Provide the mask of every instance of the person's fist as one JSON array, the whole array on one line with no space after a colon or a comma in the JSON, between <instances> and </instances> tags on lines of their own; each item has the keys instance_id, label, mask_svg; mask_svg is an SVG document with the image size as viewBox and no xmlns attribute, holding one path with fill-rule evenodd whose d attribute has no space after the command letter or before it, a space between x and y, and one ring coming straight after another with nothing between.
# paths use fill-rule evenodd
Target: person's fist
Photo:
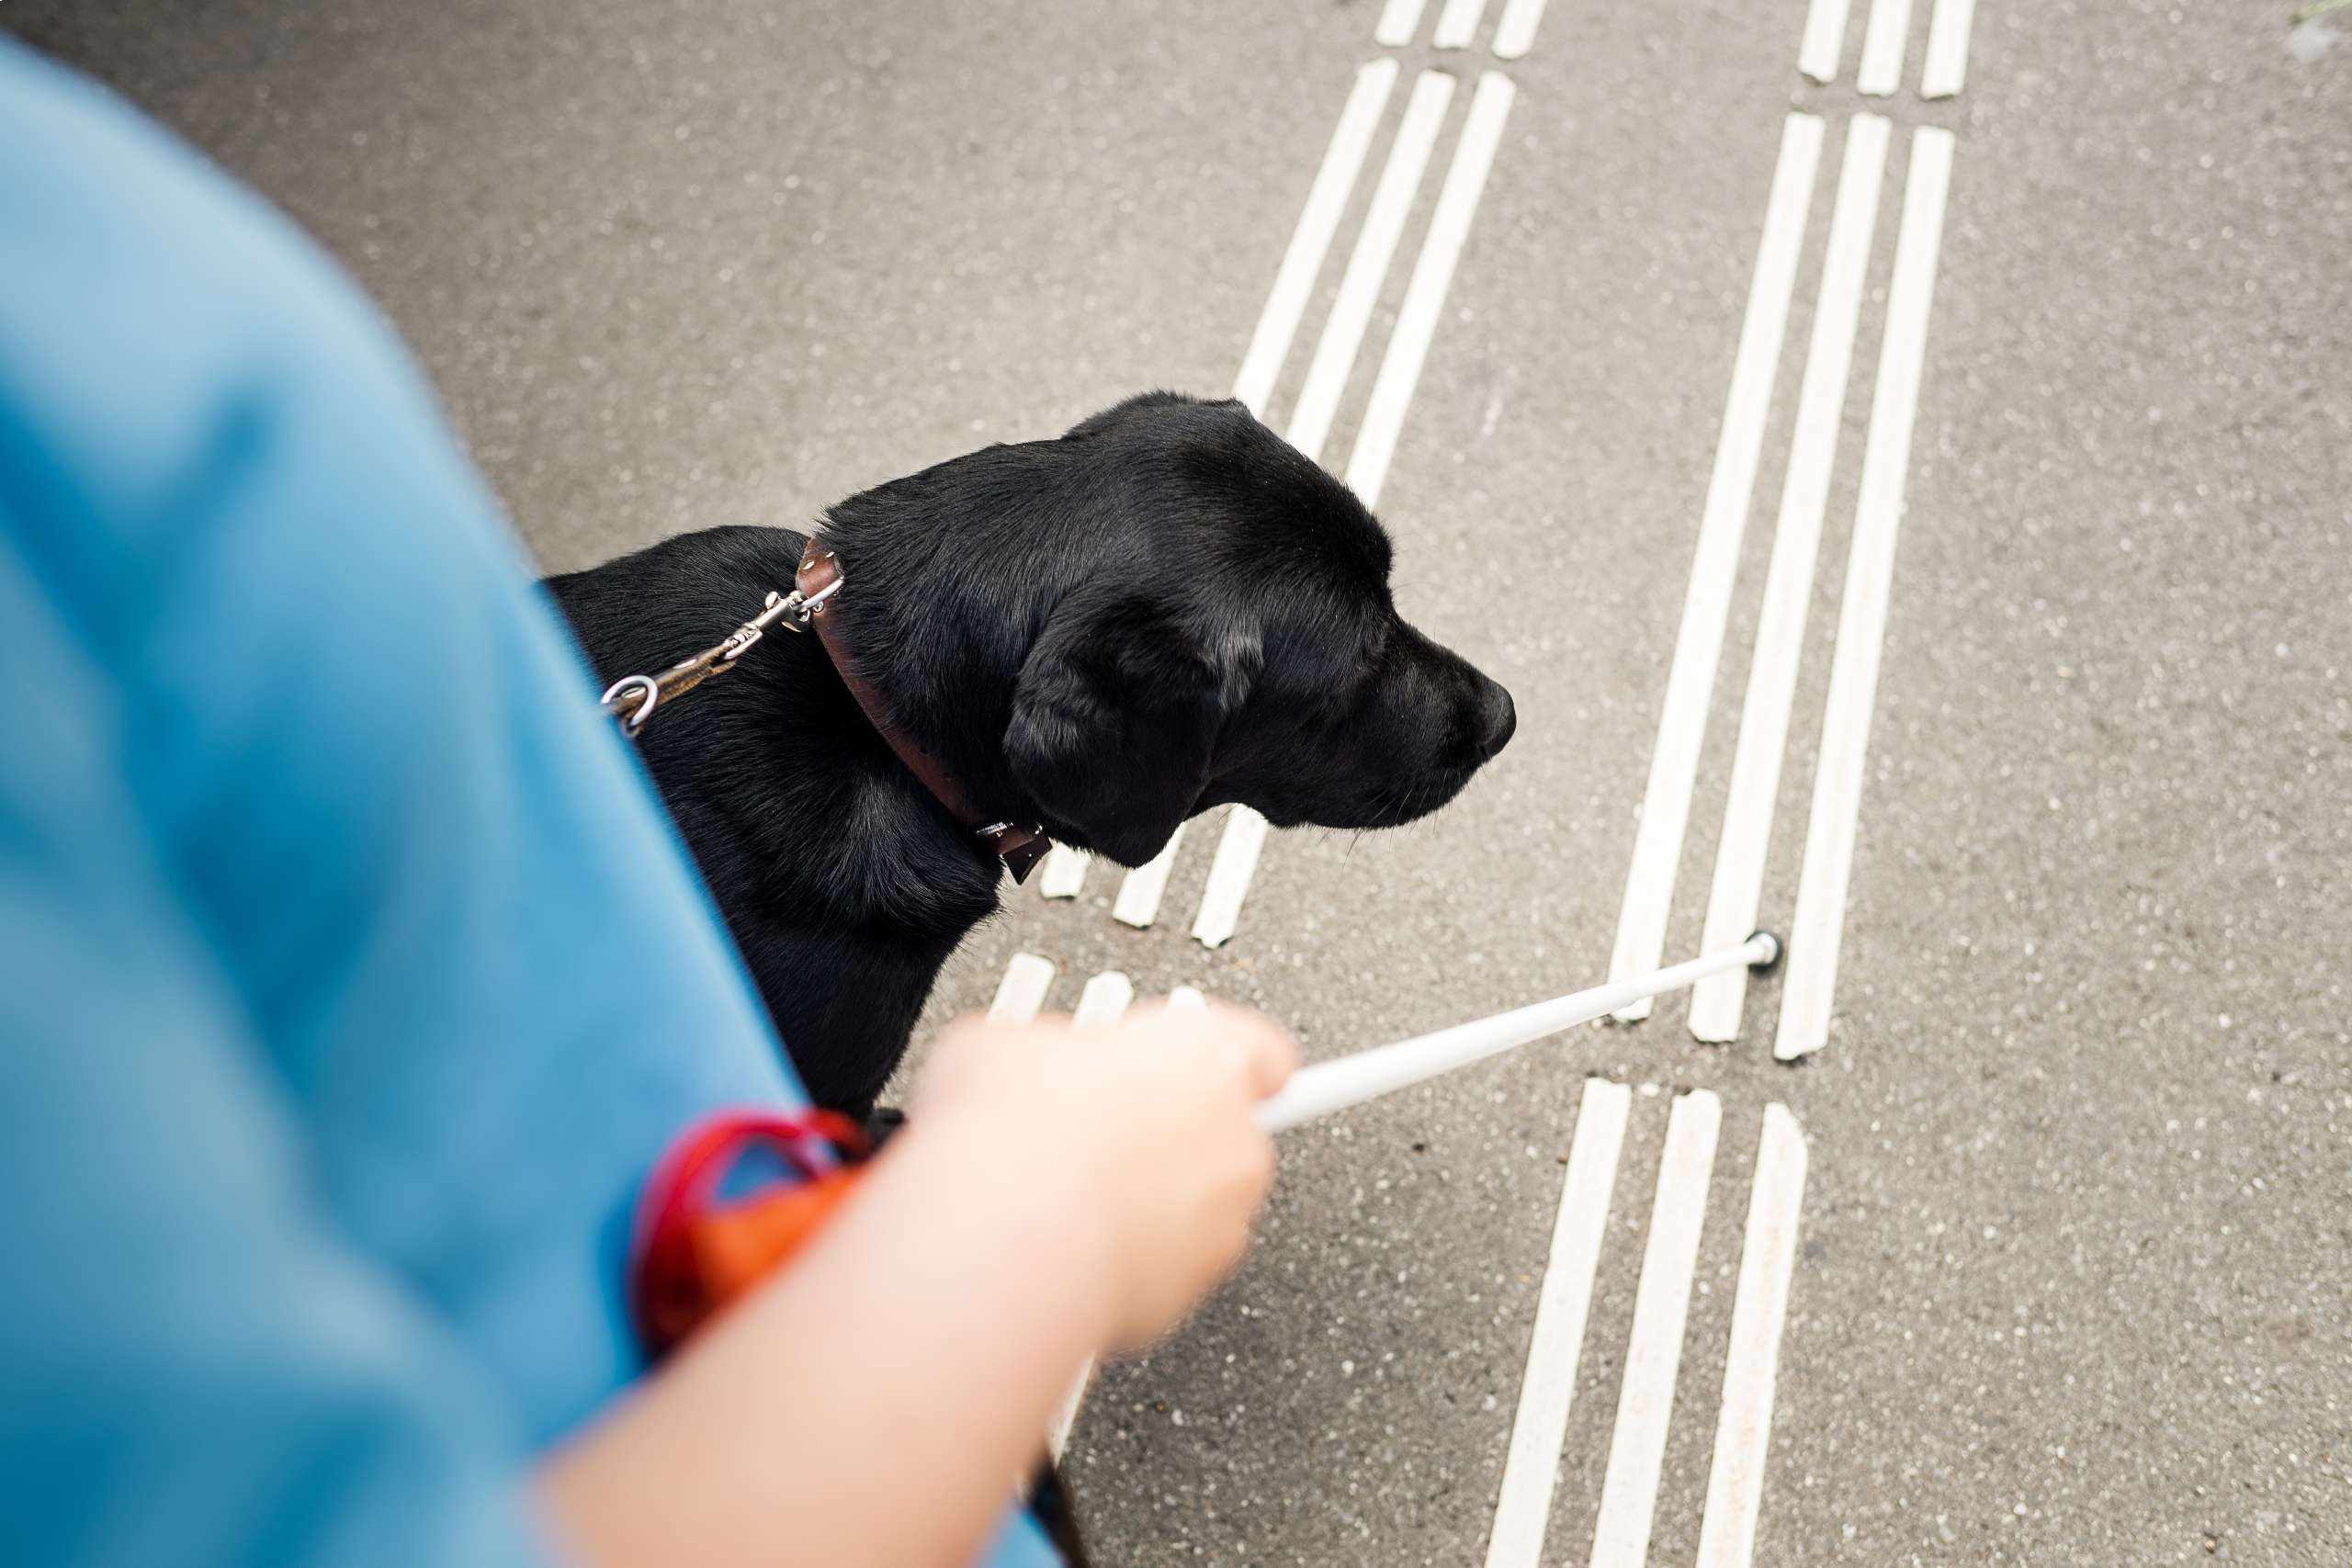
<instances>
[{"instance_id":1,"label":"person's fist","mask_svg":"<svg viewBox=\"0 0 2352 1568\"><path fill-rule=\"evenodd\" d=\"M1165 1332L1241 1259L1273 1176L1273 1146L1253 1120L1257 1102L1283 1087L1296 1065L1296 1048L1284 1032L1258 1014L1223 1005L1186 1013L1156 1005L1136 1008L1114 1026L1080 1029L1059 1017L1021 1026L959 1021L936 1043L916 1089L914 1124L929 1132L949 1122L980 1134L995 1157L1021 1161L1046 1189L1071 1199L1071 1211L1090 1216L1091 1235L1071 1237L1078 1257L1102 1270L1108 1317L1106 1349L1134 1348Z\"/></svg>"}]
</instances>

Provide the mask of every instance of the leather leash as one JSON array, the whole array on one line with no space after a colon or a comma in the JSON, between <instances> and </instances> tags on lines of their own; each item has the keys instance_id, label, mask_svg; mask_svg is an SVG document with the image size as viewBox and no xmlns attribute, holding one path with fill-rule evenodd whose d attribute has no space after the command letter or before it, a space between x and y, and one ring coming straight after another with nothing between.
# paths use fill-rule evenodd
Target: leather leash
<instances>
[{"instance_id":1,"label":"leather leash","mask_svg":"<svg viewBox=\"0 0 2352 1568\"><path fill-rule=\"evenodd\" d=\"M994 818L974 807L969 794L943 761L913 740L896 722L879 691L852 665L841 645L841 592L846 581L837 555L812 534L798 564L791 594L767 593L761 614L742 624L718 644L653 675L633 674L616 682L602 694L603 708L633 740L657 708L730 668L776 625L796 633L813 624L820 645L868 723L914 777L1021 885L1052 845L1042 825Z\"/></svg>"}]
</instances>

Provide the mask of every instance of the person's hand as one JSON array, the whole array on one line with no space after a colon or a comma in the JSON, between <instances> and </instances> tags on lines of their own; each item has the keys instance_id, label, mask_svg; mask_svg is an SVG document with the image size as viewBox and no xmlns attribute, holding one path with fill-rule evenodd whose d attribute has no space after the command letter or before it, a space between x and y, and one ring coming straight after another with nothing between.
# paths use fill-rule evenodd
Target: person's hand
<instances>
[{"instance_id":1,"label":"person's hand","mask_svg":"<svg viewBox=\"0 0 2352 1568\"><path fill-rule=\"evenodd\" d=\"M961 1136L974 1157L1018 1162L1030 1170L1046 1213L1069 1215L1084 1233L1069 1237L1080 1267L1100 1269L1108 1349L1136 1348L1168 1330L1242 1258L1274 1171L1272 1142L1253 1122L1256 1103L1283 1086L1296 1064L1296 1049L1286 1032L1256 1013L1223 1006L1189 1013L1148 1005L1107 1028L1077 1029L1063 1018L1016 1026L966 1019L950 1027L934 1046L917 1088L909 1133L924 1137Z\"/></svg>"}]
</instances>

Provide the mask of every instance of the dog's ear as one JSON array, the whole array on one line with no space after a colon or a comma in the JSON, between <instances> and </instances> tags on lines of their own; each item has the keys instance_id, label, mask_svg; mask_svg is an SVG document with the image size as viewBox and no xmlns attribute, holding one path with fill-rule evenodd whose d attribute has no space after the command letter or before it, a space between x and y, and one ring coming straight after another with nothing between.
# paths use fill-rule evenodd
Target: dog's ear
<instances>
[{"instance_id":1,"label":"dog's ear","mask_svg":"<svg viewBox=\"0 0 2352 1568\"><path fill-rule=\"evenodd\" d=\"M1245 698L1259 660L1256 643L1238 638L1214 649L1182 627L1163 606L1129 595L1096 604L1067 604L1058 609L1022 665L1004 740L1004 755L1015 779L1050 820L1079 836L1094 851L1130 867L1143 864L1162 850L1205 788L1220 728Z\"/></svg>"}]
</instances>

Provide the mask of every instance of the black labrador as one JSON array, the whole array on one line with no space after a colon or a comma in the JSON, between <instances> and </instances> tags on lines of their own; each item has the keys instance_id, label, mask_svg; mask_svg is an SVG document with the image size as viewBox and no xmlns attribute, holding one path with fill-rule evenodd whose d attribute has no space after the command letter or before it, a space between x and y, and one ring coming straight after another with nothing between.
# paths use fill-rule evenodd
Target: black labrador
<instances>
[{"instance_id":1,"label":"black labrador","mask_svg":"<svg viewBox=\"0 0 2352 1568\"><path fill-rule=\"evenodd\" d=\"M899 734L948 772L983 816L1041 824L1056 840L1135 867L1153 858L1187 818L1227 802L1252 806L1275 824L1368 829L1405 823L1444 805L1511 737L1515 710L1505 689L1401 620L1390 598L1391 542L1348 488L1272 433L1243 406L1159 392L1130 399L1054 440L992 446L852 497L828 512L821 532L842 571L828 639L775 630L734 669L650 722L640 747L815 1101L864 1118L900 1059L937 973L960 940L996 908L1002 862L910 770L845 683L824 643L831 641ZM793 581L807 536L742 525L685 535L548 584L604 680L659 669L710 643Z\"/></svg>"}]
</instances>

